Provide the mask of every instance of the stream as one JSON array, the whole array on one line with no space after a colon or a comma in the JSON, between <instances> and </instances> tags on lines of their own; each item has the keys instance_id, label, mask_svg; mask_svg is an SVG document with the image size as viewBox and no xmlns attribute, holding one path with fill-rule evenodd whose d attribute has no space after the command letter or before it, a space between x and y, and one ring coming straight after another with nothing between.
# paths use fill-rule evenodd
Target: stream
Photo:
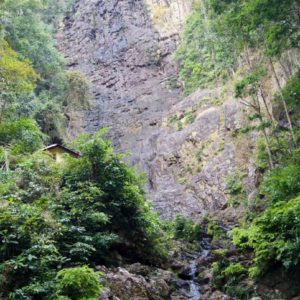
<instances>
[{"instance_id":1,"label":"stream","mask_svg":"<svg viewBox=\"0 0 300 300\"><path fill-rule=\"evenodd\" d=\"M189 259L189 278L188 283L189 289L186 294L188 300L200 300L201 298L201 287L199 283L197 282L197 278L199 273L199 269L198 262L201 258L205 258L209 256L211 251L211 238L207 237L202 240L200 244L197 252L190 253L186 254Z\"/></svg>"}]
</instances>

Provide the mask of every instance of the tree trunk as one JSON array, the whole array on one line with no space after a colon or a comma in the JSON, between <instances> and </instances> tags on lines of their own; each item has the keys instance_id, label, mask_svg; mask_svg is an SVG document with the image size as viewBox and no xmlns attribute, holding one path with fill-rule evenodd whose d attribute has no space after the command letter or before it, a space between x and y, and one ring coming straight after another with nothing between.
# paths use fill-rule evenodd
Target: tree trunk
<instances>
[{"instance_id":1,"label":"tree trunk","mask_svg":"<svg viewBox=\"0 0 300 300\"><path fill-rule=\"evenodd\" d=\"M266 149L268 157L268 161L270 169L274 169L274 165L273 158L270 148L270 142L268 137L267 132L265 128L263 128L263 134L265 141ZM258 117L262 125L264 122L261 112L261 108L259 100L257 93L255 98L255 96L252 96L253 102L255 107L258 114Z\"/></svg>"},{"instance_id":2,"label":"tree trunk","mask_svg":"<svg viewBox=\"0 0 300 300\"><path fill-rule=\"evenodd\" d=\"M264 92L261 86L260 85L259 89L261 96L262 99L267 113L273 125L274 128L276 123L273 113L269 110L269 108L267 104L266 98L264 94Z\"/></svg>"},{"instance_id":3,"label":"tree trunk","mask_svg":"<svg viewBox=\"0 0 300 300\"><path fill-rule=\"evenodd\" d=\"M294 133L294 131L290 116L288 110L286 101L284 99L282 92L282 90L280 82L275 70L273 62L271 58L269 58L270 63L272 72L274 76L275 80L277 84L278 90L279 88L279 93L282 104L283 104L286 116L289 126L290 131L294 145L296 145L296 141Z\"/></svg>"},{"instance_id":4,"label":"tree trunk","mask_svg":"<svg viewBox=\"0 0 300 300\"><path fill-rule=\"evenodd\" d=\"M274 169L274 164L272 154L270 148L270 142L267 134L265 128L263 130L264 140L265 138L266 149L268 156L269 163L270 169Z\"/></svg>"},{"instance_id":5,"label":"tree trunk","mask_svg":"<svg viewBox=\"0 0 300 300\"><path fill-rule=\"evenodd\" d=\"M258 114L258 118L261 124L263 124L263 118L261 112L261 108L258 97L258 94L256 94L251 96L252 100L252 103L248 105ZM262 129L266 147L266 149L268 157L268 162L270 169L273 169L274 167L273 157L271 151L270 146L270 142L268 137L267 132L265 128Z\"/></svg>"},{"instance_id":6,"label":"tree trunk","mask_svg":"<svg viewBox=\"0 0 300 300\"><path fill-rule=\"evenodd\" d=\"M9 169L9 161L7 149L4 148L4 155L5 165L5 169L8 173Z\"/></svg>"},{"instance_id":7,"label":"tree trunk","mask_svg":"<svg viewBox=\"0 0 300 300\"><path fill-rule=\"evenodd\" d=\"M252 64L251 62L249 50L248 44L246 41L245 46L246 59L249 66L250 70L252 69Z\"/></svg>"}]
</instances>

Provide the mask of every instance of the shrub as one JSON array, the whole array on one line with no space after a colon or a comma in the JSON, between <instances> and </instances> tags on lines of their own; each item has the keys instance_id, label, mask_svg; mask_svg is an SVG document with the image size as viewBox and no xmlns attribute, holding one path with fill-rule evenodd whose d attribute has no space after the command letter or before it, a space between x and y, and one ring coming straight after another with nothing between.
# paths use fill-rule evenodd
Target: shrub
<instances>
[{"instance_id":1,"label":"shrub","mask_svg":"<svg viewBox=\"0 0 300 300\"><path fill-rule=\"evenodd\" d=\"M15 121L0 124L0 143L5 146L9 145L13 154L16 154L32 152L41 148L43 144L43 140L45 137L39 128L34 120L26 118L22 118Z\"/></svg>"},{"instance_id":2,"label":"shrub","mask_svg":"<svg viewBox=\"0 0 300 300\"><path fill-rule=\"evenodd\" d=\"M149 203L145 198L142 186L144 179L131 167L122 160L122 156L115 154L110 142L101 138L103 132L95 135L84 135L79 138L77 142L78 148L83 156L79 159L70 159L69 165L64 175L65 186L67 187L69 196L65 197L63 201L66 201L66 208L71 206L80 205L85 205L85 209L91 212L102 212L109 216L109 231L118 236L118 243L122 244L121 250L125 256L143 261L149 261L153 263L158 260L163 259L166 252L163 245L163 234L160 221L157 215L152 209ZM82 218L86 219L89 214L82 215L82 209L79 207L76 211L78 215L77 221L81 219L83 223L78 223L78 227L84 225L89 236L94 237L95 233L95 227L91 224L90 220L83 221ZM81 199L76 202L68 200L71 194L77 197L79 188L84 191L89 185L93 185L90 191L86 191L91 199L88 208L86 205L86 195L79 195ZM102 248L100 243L96 248L101 253ZM91 192L97 194L90 195Z\"/></svg>"},{"instance_id":3,"label":"shrub","mask_svg":"<svg viewBox=\"0 0 300 300\"><path fill-rule=\"evenodd\" d=\"M235 245L243 249L253 249L255 253L255 268L250 270L252 276L258 276L263 274L274 265L278 263L288 269L298 268L300 264L300 257L299 250L300 244L299 240L300 228L299 224L300 204L300 196L288 202L280 202L276 203L269 208L260 216L253 221L249 228L240 228L232 230L233 240Z\"/></svg>"},{"instance_id":4,"label":"shrub","mask_svg":"<svg viewBox=\"0 0 300 300\"><path fill-rule=\"evenodd\" d=\"M175 218L174 224L175 238L185 240L191 242L195 240L199 240L203 234L203 230L200 224L195 224L192 220L179 215Z\"/></svg>"},{"instance_id":5,"label":"shrub","mask_svg":"<svg viewBox=\"0 0 300 300\"><path fill-rule=\"evenodd\" d=\"M296 113L298 118L300 111L299 112L299 107L300 87L300 71L298 71L294 76L290 78L284 87L282 93L285 100L289 106Z\"/></svg>"},{"instance_id":6,"label":"shrub","mask_svg":"<svg viewBox=\"0 0 300 300\"><path fill-rule=\"evenodd\" d=\"M219 289L221 289L224 284L225 280L225 277L222 271L222 266L224 269L223 262L213 262L212 265L212 272L213 278L212 282L213 286Z\"/></svg>"},{"instance_id":7,"label":"shrub","mask_svg":"<svg viewBox=\"0 0 300 300\"><path fill-rule=\"evenodd\" d=\"M232 263L227 259L223 257L220 261L212 263L212 270L213 278L212 282L214 287L223 291L230 296L239 299L248 299L251 294L250 289L242 281L247 274L247 270L239 263Z\"/></svg>"},{"instance_id":8,"label":"shrub","mask_svg":"<svg viewBox=\"0 0 300 300\"><path fill-rule=\"evenodd\" d=\"M243 191L243 181L242 183L243 175L238 173L233 176L229 177L227 181L227 189L230 195L237 195L242 193Z\"/></svg>"},{"instance_id":9,"label":"shrub","mask_svg":"<svg viewBox=\"0 0 300 300\"><path fill-rule=\"evenodd\" d=\"M93 272L93 269L83 266L84 267L79 267L64 269L58 272L56 279L57 283L57 291L60 296L66 297L72 300L98 300L101 292L102 291L102 287L99 282L99 277L100 273Z\"/></svg>"},{"instance_id":10,"label":"shrub","mask_svg":"<svg viewBox=\"0 0 300 300\"><path fill-rule=\"evenodd\" d=\"M220 227L217 221L213 219L214 220L210 220L209 225L208 223L207 233L213 237L213 241L214 240L222 239L226 237L226 233L224 229Z\"/></svg>"},{"instance_id":11,"label":"shrub","mask_svg":"<svg viewBox=\"0 0 300 300\"><path fill-rule=\"evenodd\" d=\"M287 165L268 172L264 178L260 188L261 192L266 195L268 199L272 202L276 202L282 200L286 201L292 198L297 196L300 192L300 165L289 162Z\"/></svg>"},{"instance_id":12,"label":"shrub","mask_svg":"<svg viewBox=\"0 0 300 300\"><path fill-rule=\"evenodd\" d=\"M239 263L232 263L227 267L225 268L223 272L226 278L232 278L239 279L245 275L246 273L246 269Z\"/></svg>"}]
</instances>

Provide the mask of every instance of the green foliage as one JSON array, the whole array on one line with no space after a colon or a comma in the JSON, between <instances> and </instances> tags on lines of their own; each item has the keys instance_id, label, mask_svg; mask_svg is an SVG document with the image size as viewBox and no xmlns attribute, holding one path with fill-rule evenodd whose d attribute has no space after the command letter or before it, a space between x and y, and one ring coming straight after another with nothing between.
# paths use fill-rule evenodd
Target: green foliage
<instances>
[{"instance_id":1,"label":"green foliage","mask_svg":"<svg viewBox=\"0 0 300 300\"><path fill-rule=\"evenodd\" d=\"M256 165L259 170L264 171L268 169L268 157L266 151L266 146L264 141L263 138L259 138L257 142L256 162Z\"/></svg>"},{"instance_id":2,"label":"green foliage","mask_svg":"<svg viewBox=\"0 0 300 300\"><path fill-rule=\"evenodd\" d=\"M223 273L222 272L222 266L221 262L213 262L212 265L212 269L213 281L212 283L215 287L220 289L224 283L225 277Z\"/></svg>"},{"instance_id":3,"label":"green foliage","mask_svg":"<svg viewBox=\"0 0 300 300\"><path fill-rule=\"evenodd\" d=\"M300 191L300 165L298 164L290 163L285 166L271 171L266 174L262 183L260 187L262 193L267 196L268 199L274 203L283 200L287 201L299 195Z\"/></svg>"},{"instance_id":4,"label":"green foliage","mask_svg":"<svg viewBox=\"0 0 300 300\"><path fill-rule=\"evenodd\" d=\"M236 173L235 175L228 178L227 183L227 189L230 195L235 195L239 194L243 192L243 182L242 180L244 176L242 175L244 174Z\"/></svg>"},{"instance_id":5,"label":"green foliage","mask_svg":"<svg viewBox=\"0 0 300 300\"><path fill-rule=\"evenodd\" d=\"M228 71L234 64L234 51L232 48L232 44L228 38L228 36L218 34L215 24L215 16L209 7L207 1L202 1L201 4L195 6L193 12L186 22L184 30L182 42L176 54L176 58L180 65L180 78L184 83L184 93L188 95L200 87L216 81L219 78L226 78L229 72Z\"/></svg>"},{"instance_id":6,"label":"green foliage","mask_svg":"<svg viewBox=\"0 0 300 300\"><path fill-rule=\"evenodd\" d=\"M239 263L233 263L224 269L223 273L225 277L226 278L230 278L241 279L246 273L246 269Z\"/></svg>"},{"instance_id":7,"label":"green foliage","mask_svg":"<svg viewBox=\"0 0 300 300\"><path fill-rule=\"evenodd\" d=\"M100 273L93 272L93 269L83 266L84 267L69 268L60 270L56 276L57 286L57 290L60 297L64 296L72 300L81 300L85 299L94 300L99 299L102 288L99 282L99 277Z\"/></svg>"},{"instance_id":8,"label":"green foliage","mask_svg":"<svg viewBox=\"0 0 300 300\"><path fill-rule=\"evenodd\" d=\"M234 207L238 207L241 203L241 202L245 200L247 196L244 190L244 188L243 179L245 175L239 172L237 172L237 173L227 179L227 190L230 196L228 202Z\"/></svg>"},{"instance_id":9,"label":"green foliage","mask_svg":"<svg viewBox=\"0 0 300 300\"><path fill-rule=\"evenodd\" d=\"M0 39L0 54L1 58L0 62L1 90L1 94L4 92L2 91L19 93L31 91L34 89L36 81L38 77L32 68L29 60L22 60L18 54L13 50L10 47L4 39Z\"/></svg>"},{"instance_id":10,"label":"green foliage","mask_svg":"<svg viewBox=\"0 0 300 300\"><path fill-rule=\"evenodd\" d=\"M63 164L58 165L46 152L38 152L28 156L23 154L11 166L10 171L0 170L0 294L2 298L21 299L42 299L57 295L56 275L61 269L86 264L90 266L97 264L114 264L113 253L118 252L128 261L140 261L157 265L166 258L165 238L160 221L145 198L142 188L142 178L122 160L120 154L115 154L110 143L99 136L82 135L75 144L79 144L82 155L79 159L68 157ZM58 274L58 278L62 284L59 288L60 295L73 299L67 289L76 290L73 285L89 282L91 271L70 268ZM83 299L78 291L75 299Z\"/></svg>"},{"instance_id":11,"label":"green foliage","mask_svg":"<svg viewBox=\"0 0 300 300\"><path fill-rule=\"evenodd\" d=\"M296 121L299 118L300 114L299 100L300 98L300 71L298 71L295 75L290 78L285 85L282 91L282 94L289 108L293 111L292 118L292 119ZM275 95L275 100L277 100L277 103L280 103L279 95ZM299 138L298 136L298 140L299 142Z\"/></svg>"},{"instance_id":12,"label":"green foliage","mask_svg":"<svg viewBox=\"0 0 300 300\"><path fill-rule=\"evenodd\" d=\"M300 96L300 71L299 71L291 78L290 78L284 87L283 91L282 92L285 99L287 103L291 106L297 104Z\"/></svg>"},{"instance_id":13,"label":"green foliage","mask_svg":"<svg viewBox=\"0 0 300 300\"><path fill-rule=\"evenodd\" d=\"M267 55L273 56L277 56L286 50L294 47L299 44L299 20L292 11L297 8L297 3L292 0L284 1L279 3L275 0L257 0L235 1L222 1L222 5L216 0L211 0L210 2L220 16L222 20L224 31L235 37L240 43L242 51L244 45L247 44L253 47L256 46L263 49Z\"/></svg>"},{"instance_id":14,"label":"green foliage","mask_svg":"<svg viewBox=\"0 0 300 300\"><path fill-rule=\"evenodd\" d=\"M158 261L163 255L163 250L160 246L160 241L162 234L158 218L153 212L149 204L145 199L142 187L143 180L136 172L120 159L120 156L113 153L113 149L109 141L103 140L96 135L92 138L87 135L83 135L78 141L78 148L81 152L83 156L79 161L74 159L70 162L70 166L65 172L64 179L70 190L77 189L78 183L83 184L84 182L95 184L101 192L98 197L104 205L103 212L110 216L111 225L110 228L119 234L120 241L130 246L124 248L127 254L132 255L139 259L147 261L147 257L156 257ZM81 144L84 139L87 139L85 144ZM95 205L99 205L98 201Z\"/></svg>"},{"instance_id":15,"label":"green foliage","mask_svg":"<svg viewBox=\"0 0 300 300\"><path fill-rule=\"evenodd\" d=\"M42 147L44 135L42 133L34 120L25 118L22 118L12 122L8 122L1 124L0 122L0 145L5 146L10 148L12 154L27 153L33 152L33 151L37 150Z\"/></svg>"},{"instance_id":16,"label":"green foliage","mask_svg":"<svg viewBox=\"0 0 300 300\"><path fill-rule=\"evenodd\" d=\"M43 297L53 292L53 284L52 280L55 275L55 271L54 266L58 266L64 263L65 259L60 254L53 238L56 224L48 220L43 217L44 209L28 204L24 204L16 200L12 202L11 199L8 204L2 203L0 212L1 228L0 226L1 246L0 268L2 276L1 289L3 296L8 296L13 299L19 299L23 294L23 297Z\"/></svg>"},{"instance_id":17,"label":"green foliage","mask_svg":"<svg viewBox=\"0 0 300 300\"><path fill-rule=\"evenodd\" d=\"M175 115L168 117L167 121L167 125L170 127L174 127L178 130L181 130L186 126L193 123L196 119L197 115L197 111L195 109L191 108L188 108L183 114L179 115L181 116Z\"/></svg>"},{"instance_id":18,"label":"green foliage","mask_svg":"<svg viewBox=\"0 0 300 300\"><path fill-rule=\"evenodd\" d=\"M162 57L161 56L161 50L159 44L154 44L148 49L147 50L147 60L148 65L153 66L159 66L161 62Z\"/></svg>"},{"instance_id":19,"label":"green foliage","mask_svg":"<svg viewBox=\"0 0 300 300\"><path fill-rule=\"evenodd\" d=\"M34 90L35 86L38 76L32 68L31 63L27 60L21 59L19 55L9 47L8 43L4 39L0 39L0 107L0 122L9 116L15 111L16 107L16 99L19 97L24 97L29 95Z\"/></svg>"},{"instance_id":20,"label":"green foliage","mask_svg":"<svg viewBox=\"0 0 300 300\"><path fill-rule=\"evenodd\" d=\"M79 110L86 109L89 107L89 98L88 96L90 88L89 84L86 79L80 72L76 71L69 71L64 73L65 81L64 101L64 106Z\"/></svg>"},{"instance_id":21,"label":"green foliage","mask_svg":"<svg viewBox=\"0 0 300 300\"><path fill-rule=\"evenodd\" d=\"M54 28L54 30L59 27L59 23L64 17L66 12L70 10L74 2L74 0L59 0L55 1L49 0L44 0L43 2L44 4L42 12L43 17L47 20L44 22Z\"/></svg>"},{"instance_id":22,"label":"green foliage","mask_svg":"<svg viewBox=\"0 0 300 300\"><path fill-rule=\"evenodd\" d=\"M60 68L61 59L55 47L54 39L52 37L52 33L50 29L43 21L43 10L47 5L40 0L30 1L29 0L21 1L5 0L0 6L1 13L0 16L3 26L5 37L14 50L20 53L24 57L28 59L32 62L35 69L42 77L44 79L48 78L54 75Z\"/></svg>"},{"instance_id":23,"label":"green foliage","mask_svg":"<svg viewBox=\"0 0 300 300\"><path fill-rule=\"evenodd\" d=\"M213 240L217 240L222 239L226 237L226 233L224 229L219 226L218 222L214 219L210 220L209 222L207 230L207 233L213 237Z\"/></svg>"},{"instance_id":24,"label":"green foliage","mask_svg":"<svg viewBox=\"0 0 300 300\"><path fill-rule=\"evenodd\" d=\"M179 117L176 115L172 115L174 116L170 116L167 121L168 125L171 126L174 124L175 124L179 121L180 121Z\"/></svg>"},{"instance_id":25,"label":"green foliage","mask_svg":"<svg viewBox=\"0 0 300 300\"><path fill-rule=\"evenodd\" d=\"M173 225L174 231L174 238L179 239L191 242L196 240L200 240L203 235L203 229L200 224L196 224L190 219L188 219L180 215L177 215Z\"/></svg>"},{"instance_id":26,"label":"green foliage","mask_svg":"<svg viewBox=\"0 0 300 300\"><path fill-rule=\"evenodd\" d=\"M285 268L290 269L297 267L300 263L299 248L299 223L300 199L299 197L286 202L279 202L273 205L269 208L260 216L253 221L249 228L234 229L232 233L234 244L243 249L249 248L254 250L255 254L255 267L251 271L251 276L256 276L261 275L277 263L282 264Z\"/></svg>"},{"instance_id":27,"label":"green foliage","mask_svg":"<svg viewBox=\"0 0 300 300\"><path fill-rule=\"evenodd\" d=\"M214 262L212 265L212 270L213 278L212 282L215 287L223 291L228 295L237 299L250 299L251 294L251 290L242 281L246 276L247 272L246 268L239 263L231 262L227 259L223 259L218 262Z\"/></svg>"},{"instance_id":28,"label":"green foliage","mask_svg":"<svg viewBox=\"0 0 300 300\"><path fill-rule=\"evenodd\" d=\"M189 94L198 88L207 85L211 83L220 81L234 73L238 60L239 55L246 49L251 48L261 49L266 57L280 57L286 50L299 47L300 35L299 29L300 22L295 11L298 11L299 7L298 2L291 0L279 2L275 0L243 0L233 1L206 0L196 4L192 13L186 22L181 44L176 54L176 57L180 65L180 77L184 84L184 93ZM244 89L245 79L237 88ZM247 82L252 78L247 78Z\"/></svg>"},{"instance_id":29,"label":"green foliage","mask_svg":"<svg viewBox=\"0 0 300 300\"><path fill-rule=\"evenodd\" d=\"M185 116L184 118L184 122L186 125L194 123L194 122L196 118L196 114L191 111L188 111Z\"/></svg>"},{"instance_id":30,"label":"green foliage","mask_svg":"<svg viewBox=\"0 0 300 300\"><path fill-rule=\"evenodd\" d=\"M247 74L247 75L244 79L240 81L235 84L235 97L239 98L239 97L243 98L252 95L256 95L257 92L260 85L260 80L268 74L264 68L257 68L257 69L252 72L253 73Z\"/></svg>"},{"instance_id":31,"label":"green foliage","mask_svg":"<svg viewBox=\"0 0 300 300\"><path fill-rule=\"evenodd\" d=\"M48 0L22 1L2 0L0 4L1 33L5 39L1 38L0 45L0 53L1 57L0 64L0 75L1 79L0 88L0 122L3 122L4 118L13 119L22 116L36 119L43 132L50 136L52 141L62 141L68 121L71 117L71 111L87 109L89 102L89 85L83 75L75 71L65 71L64 61L57 49L53 35L54 31L53 26L58 25L65 11L70 8L73 0L64 0L54 1Z\"/></svg>"}]
</instances>

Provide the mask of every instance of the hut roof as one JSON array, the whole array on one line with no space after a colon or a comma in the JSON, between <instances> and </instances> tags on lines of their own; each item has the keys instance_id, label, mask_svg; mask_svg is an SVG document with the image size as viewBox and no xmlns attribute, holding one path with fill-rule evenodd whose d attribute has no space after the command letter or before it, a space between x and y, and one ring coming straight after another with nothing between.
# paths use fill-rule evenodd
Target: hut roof
<instances>
[{"instance_id":1,"label":"hut roof","mask_svg":"<svg viewBox=\"0 0 300 300\"><path fill-rule=\"evenodd\" d=\"M58 148L71 155L75 157L79 157L81 156L79 152L73 150L59 144L54 144L50 145L42 149L44 151L50 151L54 149Z\"/></svg>"}]
</instances>

